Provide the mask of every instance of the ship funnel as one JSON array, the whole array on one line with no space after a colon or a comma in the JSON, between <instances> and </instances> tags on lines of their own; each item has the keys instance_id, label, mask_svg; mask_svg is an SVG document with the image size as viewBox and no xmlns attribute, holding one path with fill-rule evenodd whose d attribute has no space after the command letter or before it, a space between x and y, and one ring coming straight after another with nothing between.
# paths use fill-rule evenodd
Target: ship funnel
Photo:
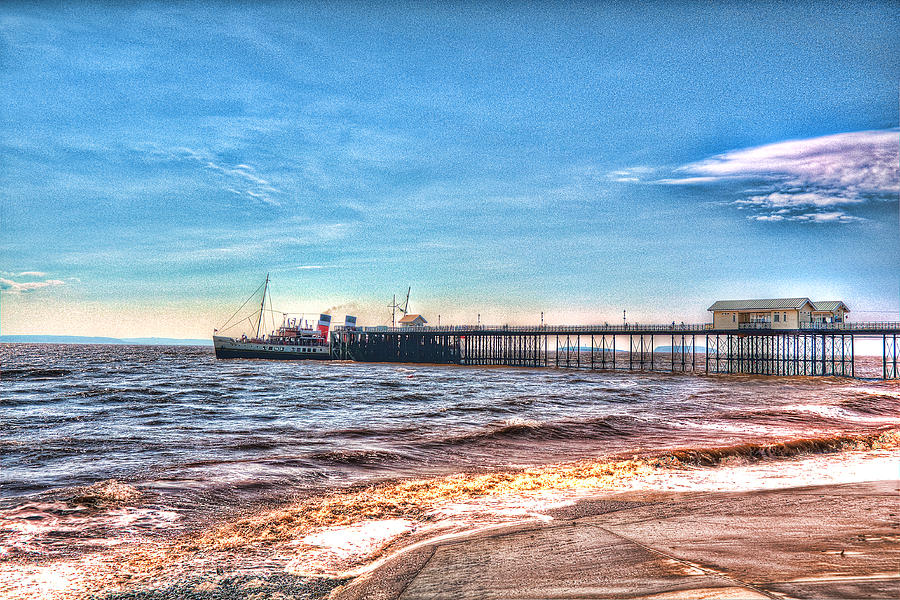
<instances>
[{"instance_id":1,"label":"ship funnel","mask_svg":"<svg viewBox=\"0 0 900 600\"><path fill-rule=\"evenodd\" d=\"M318 330L323 338L327 337L328 331L330 327L331 321L331 315L325 314L320 314L318 325Z\"/></svg>"},{"instance_id":2,"label":"ship funnel","mask_svg":"<svg viewBox=\"0 0 900 600\"><path fill-rule=\"evenodd\" d=\"M357 318L355 316L345 315L344 325L346 328L355 329L356 327L356 322Z\"/></svg>"}]
</instances>

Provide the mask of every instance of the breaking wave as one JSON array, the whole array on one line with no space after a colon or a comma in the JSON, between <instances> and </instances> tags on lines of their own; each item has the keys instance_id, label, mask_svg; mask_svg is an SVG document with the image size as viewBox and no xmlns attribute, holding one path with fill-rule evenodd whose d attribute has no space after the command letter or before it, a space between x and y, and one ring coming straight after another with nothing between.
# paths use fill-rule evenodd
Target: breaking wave
<instances>
[{"instance_id":1,"label":"breaking wave","mask_svg":"<svg viewBox=\"0 0 900 600\"><path fill-rule=\"evenodd\" d=\"M831 436L819 438L808 438L772 443L749 443L723 447L688 449L677 449L655 459L660 465L674 465L714 467L733 459L742 459L752 461L780 458L787 458L810 454L834 453L854 450L865 451L870 450L893 449L900 447L900 430L888 429L878 433L859 436Z\"/></svg>"},{"instance_id":2,"label":"breaking wave","mask_svg":"<svg viewBox=\"0 0 900 600\"><path fill-rule=\"evenodd\" d=\"M571 420L548 422L526 419L511 419L474 432L446 437L423 445L428 448L480 445L490 445L495 442L571 440L586 439L602 439L626 436L633 432L633 427L638 419L624 416L607 416L586 420Z\"/></svg>"},{"instance_id":3,"label":"breaking wave","mask_svg":"<svg viewBox=\"0 0 900 600\"><path fill-rule=\"evenodd\" d=\"M113 479L98 482L91 485L75 488L63 497L70 504L82 505L90 507L104 507L133 502L143 495L137 488Z\"/></svg>"}]
</instances>

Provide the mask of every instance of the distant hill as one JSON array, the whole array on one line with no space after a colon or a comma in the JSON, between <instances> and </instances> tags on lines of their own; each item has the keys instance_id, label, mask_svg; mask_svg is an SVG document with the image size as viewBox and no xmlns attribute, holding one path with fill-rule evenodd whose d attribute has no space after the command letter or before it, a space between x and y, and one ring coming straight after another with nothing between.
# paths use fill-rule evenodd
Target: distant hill
<instances>
[{"instance_id":1,"label":"distant hill","mask_svg":"<svg viewBox=\"0 0 900 600\"><path fill-rule=\"evenodd\" d=\"M654 350L655 353L668 353L672 352L672 346L657 346ZM706 348L701 346L697 346L694 351L699 354L706 352ZM581 347L580 352L583 353L590 353L591 349L590 347ZM616 348L615 353L628 353L627 349ZM567 350L570 352L579 352L579 347L571 347ZM596 355L600 355L601 349L598 347L593 349ZM563 353L567 351L566 347L559 347L558 352ZM644 350L645 354L650 352L650 348L646 346ZM685 346L685 352L690 352L690 346ZM676 349L678 353L682 353L680 347ZM607 348L605 352L612 352L611 348ZM639 353L639 349L635 348L635 354Z\"/></svg>"},{"instance_id":2,"label":"distant hill","mask_svg":"<svg viewBox=\"0 0 900 600\"><path fill-rule=\"evenodd\" d=\"M672 352L673 349L672 346L657 346L653 352L660 352L667 353ZM702 346L695 346L694 351L699 354L702 353L706 353L706 348ZM684 352L690 353L691 347L685 345ZM681 347L674 349L680 354L682 351Z\"/></svg>"},{"instance_id":3,"label":"distant hill","mask_svg":"<svg viewBox=\"0 0 900 600\"><path fill-rule=\"evenodd\" d=\"M0 343L39 343L62 344L110 344L133 345L195 345L212 346L212 339L187 339L165 338L124 338L54 335L0 335Z\"/></svg>"},{"instance_id":4,"label":"distant hill","mask_svg":"<svg viewBox=\"0 0 900 600\"><path fill-rule=\"evenodd\" d=\"M556 351L563 353L567 351L572 352L579 352L579 347L561 347ZM582 346L580 349L580 353L590 353L592 347L586 347ZM595 347L593 352L597 355L601 354L601 347ZM624 353L628 351L626 350L620 349L616 349L615 352L618 353ZM609 353L613 352L612 348L607 348L605 352Z\"/></svg>"},{"instance_id":5,"label":"distant hill","mask_svg":"<svg viewBox=\"0 0 900 600\"><path fill-rule=\"evenodd\" d=\"M144 345L194 345L213 346L212 338L202 339L189 339L161 338L152 337L148 338L124 338L123 342L127 344Z\"/></svg>"}]
</instances>

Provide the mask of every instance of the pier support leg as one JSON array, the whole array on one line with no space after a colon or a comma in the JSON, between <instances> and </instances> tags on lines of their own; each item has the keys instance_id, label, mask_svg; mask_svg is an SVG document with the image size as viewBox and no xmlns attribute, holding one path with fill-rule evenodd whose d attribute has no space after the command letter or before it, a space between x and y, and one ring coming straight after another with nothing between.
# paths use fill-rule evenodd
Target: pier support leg
<instances>
[{"instance_id":1,"label":"pier support leg","mask_svg":"<svg viewBox=\"0 0 900 600\"><path fill-rule=\"evenodd\" d=\"M710 355L709 336L710 335L706 334L705 339L705 372L708 376L709 372L709 359Z\"/></svg>"}]
</instances>

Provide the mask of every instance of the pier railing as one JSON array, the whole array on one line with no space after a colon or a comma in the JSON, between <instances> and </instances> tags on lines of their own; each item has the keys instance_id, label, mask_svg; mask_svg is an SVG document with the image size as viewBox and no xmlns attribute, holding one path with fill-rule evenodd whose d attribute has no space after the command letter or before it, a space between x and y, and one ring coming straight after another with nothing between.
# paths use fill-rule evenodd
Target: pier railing
<instances>
[{"instance_id":1,"label":"pier railing","mask_svg":"<svg viewBox=\"0 0 900 600\"><path fill-rule=\"evenodd\" d=\"M331 330L335 332L351 332L371 334L401 333L456 334L471 332L499 334L510 333L535 335L574 334L608 334L671 333L682 334L719 332L725 334L736 330L732 328L715 328L711 323L697 324L672 323L668 324L646 324L540 325L523 326L503 325L460 325L401 327L373 326L365 327L354 327L336 326ZM740 323L736 331L758 330L762 333L771 331L780 332L798 331L819 332L863 332L870 333L887 332L896 333L900 328L900 322L890 322L800 323L798 327L787 328L778 326L771 322Z\"/></svg>"},{"instance_id":2,"label":"pier railing","mask_svg":"<svg viewBox=\"0 0 900 600\"><path fill-rule=\"evenodd\" d=\"M855 322L833 323L824 323L816 322L814 323L800 323L800 330L831 331L890 331L895 332L900 329L900 322Z\"/></svg>"},{"instance_id":3,"label":"pier railing","mask_svg":"<svg viewBox=\"0 0 900 600\"><path fill-rule=\"evenodd\" d=\"M627 333L680 332L704 332L712 329L712 324L685 324L635 324L615 325L607 324L585 325L546 325L522 326L500 325L462 325L407 327L371 327L345 328L341 326L334 328L335 331L354 331L364 333L440 333L485 332L538 333L554 334L559 333L587 333L601 331L610 333L615 332Z\"/></svg>"}]
</instances>

